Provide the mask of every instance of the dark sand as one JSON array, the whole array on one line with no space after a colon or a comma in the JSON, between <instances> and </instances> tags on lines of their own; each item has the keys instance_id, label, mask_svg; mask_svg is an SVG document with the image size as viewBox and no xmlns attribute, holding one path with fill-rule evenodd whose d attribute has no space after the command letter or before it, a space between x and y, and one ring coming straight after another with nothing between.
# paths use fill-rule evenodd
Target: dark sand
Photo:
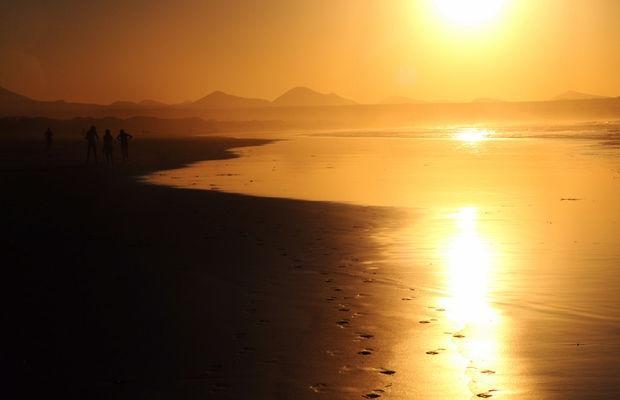
<instances>
[{"instance_id":1,"label":"dark sand","mask_svg":"<svg viewBox=\"0 0 620 400\"><path fill-rule=\"evenodd\" d=\"M328 398L354 398L384 396L391 390L396 367L389 365L395 340L418 327L393 320L377 312L371 322L362 322L375 310L405 308L414 291L403 287L389 296L376 296L385 291L362 262L381 249L366 235L371 226L396 222L395 210L325 203L248 197L211 191L165 188L136 183L135 176L161 169L168 169L198 160L228 157L230 147L262 144L264 140L206 139L138 140L132 143L130 164L83 166L83 142L55 142L53 162L46 165L41 142L3 143L1 166L2 192L0 203L5 238L3 256L3 320L6 376L21 397L163 399L167 398L270 399ZM394 326L393 330L381 330L380 326Z\"/></svg>"}]
</instances>

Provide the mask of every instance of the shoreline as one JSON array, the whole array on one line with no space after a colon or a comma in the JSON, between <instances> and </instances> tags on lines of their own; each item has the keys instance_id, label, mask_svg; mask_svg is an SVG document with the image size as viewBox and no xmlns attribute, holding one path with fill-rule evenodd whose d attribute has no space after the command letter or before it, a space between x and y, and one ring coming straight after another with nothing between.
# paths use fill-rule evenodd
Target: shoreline
<instances>
[{"instance_id":1,"label":"shoreline","mask_svg":"<svg viewBox=\"0 0 620 400\"><path fill-rule=\"evenodd\" d=\"M551 306L553 297L564 296L576 307L584 293L553 281L572 277L555 269L537 269L537 285L514 286L510 303L500 304L484 295L479 266L464 247L458 265L431 267L443 263L438 252L437 234L454 239L485 240L474 231L452 231L455 220L429 222L428 215L398 208L266 197L147 184L135 178L152 171L178 167L200 160L237 156L230 149L271 142L262 140L201 137L136 141L130 149L131 162L123 166L83 166L83 142L64 143L67 156L50 167L40 160L41 149L31 142L28 153L17 148L3 156L25 156L20 163L2 158L0 166L23 166L10 171L0 167L5 192L0 201L9 240L5 276L9 350L7 355L12 381L29 397L57 394L72 398L259 398L333 399L352 398L507 398L552 397L569 390L577 398L589 395L603 397L615 392L619 350L612 321L605 323L578 314L568 319ZM601 264L585 263L575 256L592 248L580 237L548 244L532 239L518 244L483 227L522 228L525 235L533 231L510 211L497 210L480 218L481 234L509 244L500 251L518 256L518 265L498 266L497 273L513 273L512 280L530 276L517 270L544 265L588 266L586 280L592 288L612 287L601 285ZM550 204L564 207L564 219L557 218L539 234L553 237L586 202L564 202L554 195ZM607 301L609 297L592 295L592 305ZM536 299L544 299L545 308L531 308ZM435 287L464 283L438 293ZM583 226L596 222L590 214Z\"/></svg>"},{"instance_id":2,"label":"shoreline","mask_svg":"<svg viewBox=\"0 0 620 400\"><path fill-rule=\"evenodd\" d=\"M374 363L357 354L361 349L360 336L375 328L362 324L364 314L374 307L366 297L376 291L361 279L374 273L363 268L363 262L375 256L378 247L365 234L370 225L397 220L386 216L397 211L337 204L260 198L209 191L167 188L139 183L133 179L151 168L189 162L188 151L210 157L230 155L228 148L259 141L207 138L151 142L148 146L164 146L169 158L150 161L136 154L136 164L112 174L102 168L28 168L4 174L7 194L2 200L2 209L10 210L5 228L11 240L8 255L7 298L14 305L9 314L11 352L8 358L18 388L32 396L55 393L70 397L132 398L165 393L180 399L217 393L218 398L271 398L283 395L303 398L315 396L318 390L341 398L337 384L344 379L339 371L345 365L360 364L360 369L345 378L346 386L357 389L357 397L388 384L390 376L380 372L389 362L391 346L375 350ZM316 333L333 330L331 338ZM373 332L375 344L382 334ZM146 141L132 144L136 150Z\"/></svg>"}]
</instances>

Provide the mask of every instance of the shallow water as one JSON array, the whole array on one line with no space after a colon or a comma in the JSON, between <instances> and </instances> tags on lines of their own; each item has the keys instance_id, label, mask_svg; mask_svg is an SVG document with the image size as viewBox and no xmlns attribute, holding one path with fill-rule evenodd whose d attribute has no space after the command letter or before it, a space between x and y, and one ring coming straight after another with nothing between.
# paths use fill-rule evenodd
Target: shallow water
<instances>
[{"instance_id":1,"label":"shallow water","mask_svg":"<svg viewBox=\"0 0 620 400\"><path fill-rule=\"evenodd\" d=\"M501 134L474 129L389 134L380 132L330 132L282 135L280 141L261 147L237 149L237 159L201 162L182 169L158 172L144 179L150 183L263 196L341 202L367 206L399 207L409 213L397 230L377 226L372 235L385 249L373 262L380 264L393 282L422 288L433 300L433 310L443 316L436 335L449 336L451 349L437 351L436 367L446 372L446 383L456 385L443 391L445 398L469 398L481 394L501 398L610 398L620 393L620 157L620 150L604 144L609 127L594 125L582 136L579 127L556 129L536 127L523 131L506 131ZM410 372L407 376L415 382L421 372ZM403 338L403 349L413 345ZM458 385L450 374L461 377ZM451 356L438 357L452 349Z\"/></svg>"}]
</instances>

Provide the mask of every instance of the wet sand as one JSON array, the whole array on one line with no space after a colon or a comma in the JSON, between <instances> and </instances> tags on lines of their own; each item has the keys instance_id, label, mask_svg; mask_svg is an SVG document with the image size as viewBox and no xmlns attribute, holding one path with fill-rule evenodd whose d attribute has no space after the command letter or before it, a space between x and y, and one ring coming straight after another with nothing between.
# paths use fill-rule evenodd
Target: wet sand
<instances>
[{"instance_id":1,"label":"wet sand","mask_svg":"<svg viewBox=\"0 0 620 400\"><path fill-rule=\"evenodd\" d=\"M418 326L375 313L375 309L416 309L412 301L404 301L416 292L405 286L384 297L374 267L363 263L379 250L366 234L377 224L396 220L394 210L302 201L265 199L203 191L171 189L135 183L133 175L188 162L194 157L201 159L226 157L228 147L261 143L247 140L206 139L134 142L135 165L110 169L102 166L83 168L72 144L59 144L54 167L37 166L35 162L16 164L14 160L3 161L3 228L9 239L5 260L4 293L7 306L8 365L16 390L27 397L102 398L313 398L320 392L326 398L357 398L390 392L396 367L391 356L400 337ZM26 143L18 143L16 149L30 148ZM398 322L399 330L384 329Z\"/></svg>"},{"instance_id":2,"label":"wet sand","mask_svg":"<svg viewBox=\"0 0 620 400\"><path fill-rule=\"evenodd\" d=\"M521 228L502 238L499 249L508 254L521 242L514 264L534 266L521 260L557 263L537 240L558 231L532 228L538 220L516 218L512 210L459 208L448 219L411 209L260 197L220 192L207 182L216 175L234 172L231 147L266 145L242 150L251 152L277 145L262 140L207 138L134 142L135 158L128 166L82 168L82 143L64 143L52 166L44 167L31 143L15 144L2 162L4 195L1 201L8 237L8 271L4 281L10 331L9 363L19 390L32 397L105 398L329 399L380 398L470 399L475 398L611 398L619 391L617 311L604 295L592 299L608 309L596 313L576 307L558 308L548 287L542 284L538 292L552 296L538 305L525 292L508 292L509 297L480 294L487 289L480 280L491 261L484 259L486 239L498 234L498 221L513 228L517 219ZM223 167L178 174L185 188L157 186L139 182L138 176L207 159L220 159ZM434 254L438 231L456 244L454 274L448 274L448 289L433 285L444 277ZM589 258L588 247L566 247L562 257L570 268ZM552 270L534 268L540 282L555 282ZM555 199L550 207L581 207L582 201ZM473 269L459 272L461 258ZM562 304L571 292L557 292ZM191 189L203 180L205 190ZM432 193L413 197L432 200ZM553 249L565 241L553 239ZM615 255L603 263L613 265ZM589 224L584 233L596 232Z\"/></svg>"},{"instance_id":3,"label":"wet sand","mask_svg":"<svg viewBox=\"0 0 620 400\"><path fill-rule=\"evenodd\" d=\"M369 322L389 316L380 330L392 332L401 329L389 346L391 363L399 372L393 376L389 398L469 398L473 397L566 399L609 398L619 392L620 344L618 337L620 310L618 300L620 248L619 161L617 149L608 144L608 127L584 135L578 125L572 134L544 135L529 130L525 138L510 130L487 140L470 129L460 132L443 131L441 137L406 135L399 131L397 136L352 133L323 137L295 135L265 146L236 150L242 158L200 163L179 170L161 171L142 179L176 187L218 188L234 193L390 207L400 212L396 220L380 218L365 235L377 245L366 262L376 268L372 283L382 283L374 297L385 300L404 287L416 287L416 298L402 297L410 308L390 304L374 309Z\"/></svg>"}]
</instances>

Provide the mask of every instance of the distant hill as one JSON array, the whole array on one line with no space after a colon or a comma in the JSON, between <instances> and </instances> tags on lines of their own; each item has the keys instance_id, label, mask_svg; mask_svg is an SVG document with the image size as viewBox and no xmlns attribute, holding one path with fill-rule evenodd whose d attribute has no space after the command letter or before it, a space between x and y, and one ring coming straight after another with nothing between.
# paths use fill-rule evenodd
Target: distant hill
<instances>
[{"instance_id":1,"label":"distant hill","mask_svg":"<svg viewBox=\"0 0 620 400\"><path fill-rule=\"evenodd\" d=\"M155 108L161 108L166 107L169 105L164 103L152 100L143 100L139 102L125 101L117 101L110 104L109 103L109 107L120 109L132 109Z\"/></svg>"},{"instance_id":2,"label":"distant hill","mask_svg":"<svg viewBox=\"0 0 620 400\"><path fill-rule=\"evenodd\" d=\"M0 117L40 117L62 119L70 119L78 117L98 118L113 117L127 119L133 117L170 118L179 119L197 117L207 120L230 121L225 129L232 129L232 121L238 121L241 129L254 128L264 123L272 129L275 125L271 121L281 121L280 127L313 127L330 128L334 127L405 126L428 123L433 124L495 122L513 122L567 120L571 121L620 120L620 98L603 98L599 96L583 99L583 93L578 100L574 94L564 95L560 99L573 99L563 101L497 102L485 99L474 102L419 102L405 106L399 105L356 105L351 101L334 94L324 94L305 88L294 88L272 102L259 99L249 99L217 92L197 101L184 104L167 105L153 101L133 102L117 102L110 105L79 103L61 101L41 101L27 97L0 87ZM181 130L198 132L198 128L192 124L184 125L178 121L173 125ZM140 122L141 128L147 131L156 131L153 126ZM222 132L223 126L218 123L217 130ZM161 128L161 132L170 133L168 129ZM336 107L340 105L351 105L347 107Z\"/></svg>"},{"instance_id":3,"label":"distant hill","mask_svg":"<svg viewBox=\"0 0 620 400\"><path fill-rule=\"evenodd\" d=\"M296 87L281 95L271 103L275 106L291 106L295 107L314 106L329 106L352 105L356 104L354 101L344 98L333 93L325 94L321 93L305 87Z\"/></svg>"},{"instance_id":4,"label":"distant hill","mask_svg":"<svg viewBox=\"0 0 620 400\"><path fill-rule=\"evenodd\" d=\"M22 104L30 102L35 102L35 101L25 96L16 93L2 87L0 87L0 106L16 104Z\"/></svg>"},{"instance_id":5,"label":"distant hill","mask_svg":"<svg viewBox=\"0 0 620 400\"><path fill-rule=\"evenodd\" d=\"M271 104L268 100L253 98L246 98L232 95L219 91L214 91L208 95L195 101L190 104L185 104L186 107L209 109L243 108L252 108L269 106Z\"/></svg>"},{"instance_id":6,"label":"distant hill","mask_svg":"<svg viewBox=\"0 0 620 400\"><path fill-rule=\"evenodd\" d=\"M382 100L379 104L388 105L409 104L418 104L425 103L424 101L412 99L407 97L401 96L391 96Z\"/></svg>"},{"instance_id":7,"label":"distant hill","mask_svg":"<svg viewBox=\"0 0 620 400\"><path fill-rule=\"evenodd\" d=\"M161 102L153 100L150 100L146 99L148 100L143 100L138 103L140 105L144 107L164 107L168 106L168 104Z\"/></svg>"},{"instance_id":8,"label":"distant hill","mask_svg":"<svg viewBox=\"0 0 620 400\"><path fill-rule=\"evenodd\" d=\"M610 97L603 96L584 93L573 91L567 91L567 92L560 94L556 96L551 99L552 101L573 100L581 100L602 99L608 98Z\"/></svg>"}]
</instances>

